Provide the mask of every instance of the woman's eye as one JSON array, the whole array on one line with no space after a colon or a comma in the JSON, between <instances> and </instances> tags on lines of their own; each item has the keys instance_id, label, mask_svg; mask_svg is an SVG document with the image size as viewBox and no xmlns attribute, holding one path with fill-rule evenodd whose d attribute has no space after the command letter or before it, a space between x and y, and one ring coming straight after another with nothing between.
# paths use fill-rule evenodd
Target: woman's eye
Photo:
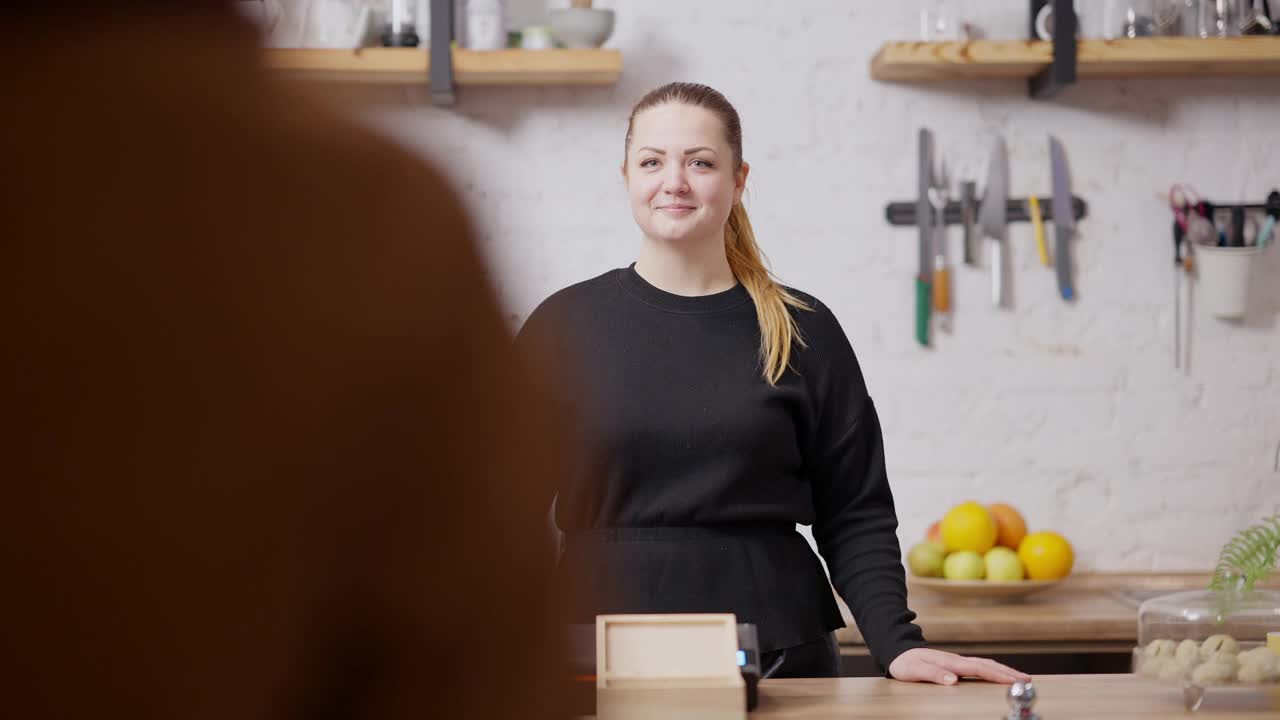
<instances>
[{"instance_id":1,"label":"woman's eye","mask_svg":"<svg viewBox=\"0 0 1280 720\"><path fill-rule=\"evenodd\" d=\"M691 162L701 167L707 168L711 168L713 166L708 161L700 159L695 159Z\"/></svg>"},{"instance_id":2,"label":"woman's eye","mask_svg":"<svg viewBox=\"0 0 1280 720\"><path fill-rule=\"evenodd\" d=\"M643 160L638 165L643 168L647 168L656 165L656 160L651 158Z\"/></svg>"}]
</instances>

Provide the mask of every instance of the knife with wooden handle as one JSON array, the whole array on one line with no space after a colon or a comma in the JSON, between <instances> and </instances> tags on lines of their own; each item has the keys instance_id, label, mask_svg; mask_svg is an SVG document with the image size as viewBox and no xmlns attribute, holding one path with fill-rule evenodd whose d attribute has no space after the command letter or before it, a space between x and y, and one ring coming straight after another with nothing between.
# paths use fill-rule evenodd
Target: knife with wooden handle
<instances>
[{"instance_id":1,"label":"knife with wooden handle","mask_svg":"<svg viewBox=\"0 0 1280 720\"><path fill-rule=\"evenodd\" d=\"M1054 254L1059 291L1063 299L1069 301L1074 297L1069 248L1070 240L1075 228L1075 223L1069 179L1064 149L1058 139L1049 136L1053 193L1052 204L1055 230L1055 241Z\"/></svg>"},{"instance_id":2,"label":"knife with wooden handle","mask_svg":"<svg viewBox=\"0 0 1280 720\"><path fill-rule=\"evenodd\" d=\"M940 161L940 169L932 180L930 188L930 200L934 215L934 232L932 236L934 245L933 291L934 311L944 314L950 311L949 283L945 252L947 243L946 228L946 211L949 195L949 181L945 159Z\"/></svg>"},{"instance_id":3,"label":"knife with wooden handle","mask_svg":"<svg viewBox=\"0 0 1280 720\"><path fill-rule=\"evenodd\" d=\"M1008 190L1007 161L1004 139L998 136L993 147L989 161L987 183L979 214L979 223L982 229L982 236L988 239L992 288L992 302L997 307L1005 306L1004 277L1004 238L1006 219Z\"/></svg>"},{"instance_id":4,"label":"knife with wooden handle","mask_svg":"<svg viewBox=\"0 0 1280 720\"><path fill-rule=\"evenodd\" d=\"M940 255L936 259L933 283L933 291L934 309L942 314L950 311L949 271L945 264L945 258Z\"/></svg>"}]
</instances>

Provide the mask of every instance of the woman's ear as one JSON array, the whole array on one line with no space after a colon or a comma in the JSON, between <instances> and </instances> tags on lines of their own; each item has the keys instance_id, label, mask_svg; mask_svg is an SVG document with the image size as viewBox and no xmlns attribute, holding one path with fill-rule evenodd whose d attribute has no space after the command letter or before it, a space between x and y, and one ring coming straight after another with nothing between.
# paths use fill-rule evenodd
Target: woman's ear
<instances>
[{"instance_id":1,"label":"woman's ear","mask_svg":"<svg viewBox=\"0 0 1280 720\"><path fill-rule=\"evenodd\" d=\"M744 161L735 177L734 194L734 203L740 203L745 188L745 184L750 170L750 164Z\"/></svg>"}]
</instances>

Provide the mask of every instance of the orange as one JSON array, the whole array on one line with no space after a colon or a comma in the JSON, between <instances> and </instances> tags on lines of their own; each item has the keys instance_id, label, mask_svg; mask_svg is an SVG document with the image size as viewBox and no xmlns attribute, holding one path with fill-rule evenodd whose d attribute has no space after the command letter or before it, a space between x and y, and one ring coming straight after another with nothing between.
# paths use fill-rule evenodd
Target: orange
<instances>
[{"instance_id":1,"label":"orange","mask_svg":"<svg viewBox=\"0 0 1280 720\"><path fill-rule=\"evenodd\" d=\"M995 544L997 533L996 523L990 512L977 502L969 501L957 505L947 512L940 524L941 535L945 548L948 552L957 551L971 551L981 554L992 548Z\"/></svg>"},{"instance_id":2,"label":"orange","mask_svg":"<svg viewBox=\"0 0 1280 720\"><path fill-rule=\"evenodd\" d=\"M1002 503L994 503L988 508L997 524L997 537L996 544L1013 550L1017 550L1022 540L1027 535L1027 527L1024 519L1020 513L1010 505Z\"/></svg>"},{"instance_id":3,"label":"orange","mask_svg":"<svg viewBox=\"0 0 1280 720\"><path fill-rule=\"evenodd\" d=\"M1051 580L1066 577L1071 571L1074 560L1074 552L1069 542L1059 534L1051 531L1043 531L1027 534L1018 547L1018 554L1026 570L1028 578L1034 580Z\"/></svg>"}]
</instances>

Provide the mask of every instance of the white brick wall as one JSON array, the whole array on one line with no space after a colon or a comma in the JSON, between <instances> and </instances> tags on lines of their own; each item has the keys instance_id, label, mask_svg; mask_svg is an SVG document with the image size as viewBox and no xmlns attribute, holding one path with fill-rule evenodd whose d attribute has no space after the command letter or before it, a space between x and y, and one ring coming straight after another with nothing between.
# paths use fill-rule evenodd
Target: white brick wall
<instances>
[{"instance_id":1,"label":"white brick wall","mask_svg":"<svg viewBox=\"0 0 1280 720\"><path fill-rule=\"evenodd\" d=\"M821 297L838 315L858 352L882 414L905 546L951 504L968 498L1008 502L1022 509L1033 529L1059 529L1076 545L1081 569L1208 568L1230 534L1280 505L1280 475L1271 470L1280 431L1280 251L1270 251L1260 265L1247 321L1231 325L1195 312L1191 372L1174 372L1170 214L1155 195L1178 179L1221 201L1254 200L1280 184L1280 99L1274 79L1090 79L1051 102L1030 101L1020 81L978 81L931 87L880 85L869 80L868 61L882 40L914 38L916 2L650 0L597 5L619 7L618 27L609 45L625 51L623 79L612 89L463 89L458 109L433 109L422 90L362 90L366 117L420 152L446 160L474 210L514 325L556 288L630 262L638 244L617 170L628 108L648 89L676 79L707 82L726 94L743 115L746 158L753 164L747 207L780 278ZM1079 301L1069 308L1058 299L1053 272L1039 266L1029 225L1012 226L1017 310L1001 313L989 308L986 274L962 268L956 279L956 328L926 351L912 340L916 231L886 226L883 204L912 198L915 185L915 131L922 123L933 127L951 168L982 174L988 138L997 131L1008 139L1014 195L1050 192L1046 134L1058 135L1067 148L1076 192L1090 204L1076 243ZM1024 2L968 4L995 37L1020 37L1026 22ZM536 17L546 3L520 2L512 7L517 23ZM959 256L959 231L952 234L952 257Z\"/></svg>"}]
</instances>

